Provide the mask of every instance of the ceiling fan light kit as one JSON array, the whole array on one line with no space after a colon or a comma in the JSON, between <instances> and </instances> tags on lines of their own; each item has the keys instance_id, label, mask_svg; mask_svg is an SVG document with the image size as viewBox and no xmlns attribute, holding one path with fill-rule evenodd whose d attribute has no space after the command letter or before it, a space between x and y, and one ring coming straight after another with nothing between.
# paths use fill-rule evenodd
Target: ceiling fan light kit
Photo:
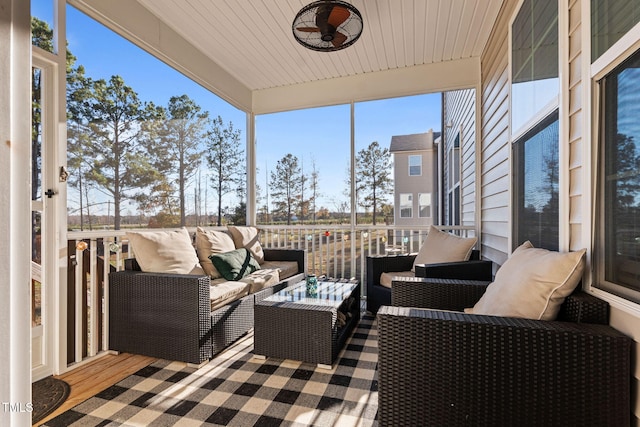
<instances>
[{"instance_id":1,"label":"ceiling fan light kit","mask_svg":"<svg viewBox=\"0 0 640 427\"><path fill-rule=\"evenodd\" d=\"M352 5L342 0L320 0L303 7L297 14L292 25L293 35L300 44L311 50L327 52L340 50L350 46L357 41L362 32L363 24L361 13Z\"/></svg>"}]
</instances>

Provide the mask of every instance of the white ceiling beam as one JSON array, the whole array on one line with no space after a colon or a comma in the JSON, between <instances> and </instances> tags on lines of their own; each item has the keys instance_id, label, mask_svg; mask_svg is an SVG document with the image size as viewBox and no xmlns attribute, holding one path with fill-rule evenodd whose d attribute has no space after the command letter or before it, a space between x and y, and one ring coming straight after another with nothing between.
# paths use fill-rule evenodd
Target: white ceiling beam
<instances>
[{"instance_id":1,"label":"white ceiling beam","mask_svg":"<svg viewBox=\"0 0 640 427\"><path fill-rule=\"evenodd\" d=\"M461 89L476 87L480 80L480 58L463 59L349 76L254 91L252 113L262 114L308 108L357 102Z\"/></svg>"}]
</instances>

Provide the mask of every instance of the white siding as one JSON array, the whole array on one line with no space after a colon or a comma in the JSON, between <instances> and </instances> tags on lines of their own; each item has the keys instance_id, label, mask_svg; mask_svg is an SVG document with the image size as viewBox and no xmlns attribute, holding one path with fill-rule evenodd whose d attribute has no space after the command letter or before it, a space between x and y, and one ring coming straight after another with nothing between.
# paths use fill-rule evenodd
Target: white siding
<instances>
[{"instance_id":1,"label":"white siding","mask_svg":"<svg viewBox=\"0 0 640 427\"><path fill-rule=\"evenodd\" d=\"M480 178L481 240L483 257L491 260L500 265L505 261L509 252L510 220L510 157L509 124L508 49L509 21L518 2L505 2L481 59L482 76L481 89L481 137L479 174Z\"/></svg>"},{"instance_id":2,"label":"white siding","mask_svg":"<svg viewBox=\"0 0 640 427\"><path fill-rule=\"evenodd\" d=\"M446 127L444 131L444 160L443 164L445 177L449 176L449 165L448 158L449 148L454 142L456 136L460 131L461 175L461 225L471 226L475 224L476 205L475 201L476 195L476 129L475 112L476 106L474 89L444 92L443 116ZM449 206L445 194L444 202L444 217L447 218ZM445 179L445 193L447 187Z\"/></svg>"},{"instance_id":3,"label":"white siding","mask_svg":"<svg viewBox=\"0 0 640 427\"><path fill-rule=\"evenodd\" d=\"M582 124L584 115L582 94L583 90L583 72L582 41L581 4L580 0L569 1L567 46L568 76L567 101L566 99L567 112L563 114L564 124L569 128L565 134L569 144L568 153L568 166L569 184L568 188L569 206L569 250L577 250L586 247L590 242L583 242L582 225L582 192L586 187L583 183L583 140L582 136L583 128ZM565 140L561 139L561 143L565 144Z\"/></svg>"}]
</instances>

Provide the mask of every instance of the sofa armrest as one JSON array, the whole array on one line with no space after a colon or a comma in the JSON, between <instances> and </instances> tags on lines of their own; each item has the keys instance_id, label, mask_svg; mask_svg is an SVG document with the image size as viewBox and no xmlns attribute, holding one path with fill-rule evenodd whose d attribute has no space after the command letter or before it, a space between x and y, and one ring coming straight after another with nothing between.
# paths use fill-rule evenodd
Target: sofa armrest
<instances>
[{"instance_id":1,"label":"sofa armrest","mask_svg":"<svg viewBox=\"0 0 640 427\"><path fill-rule=\"evenodd\" d=\"M485 281L431 278L414 277L416 278L404 278L400 280L393 280L391 294L391 306L426 308L444 310L462 311L466 308L473 307L484 293L490 282Z\"/></svg>"},{"instance_id":2,"label":"sofa armrest","mask_svg":"<svg viewBox=\"0 0 640 427\"><path fill-rule=\"evenodd\" d=\"M176 360L198 364L211 357L211 338L210 279L206 276L122 271L109 274L109 348L116 351L140 354L171 360Z\"/></svg>"},{"instance_id":3,"label":"sofa armrest","mask_svg":"<svg viewBox=\"0 0 640 427\"><path fill-rule=\"evenodd\" d=\"M557 320L571 322L584 323L609 324L609 313L610 311L609 304L605 301L578 289L568 296L567 296L560 309Z\"/></svg>"},{"instance_id":4,"label":"sofa armrest","mask_svg":"<svg viewBox=\"0 0 640 427\"><path fill-rule=\"evenodd\" d=\"M410 255L382 256L371 256L367 257L367 264L366 268L367 278L367 290L374 286L379 285L380 275L385 272L408 271L412 269L416 254Z\"/></svg>"},{"instance_id":5,"label":"sofa armrest","mask_svg":"<svg viewBox=\"0 0 640 427\"><path fill-rule=\"evenodd\" d=\"M404 271L408 271L412 269L416 254L406 254L402 255L378 256L367 256L367 272L371 271L373 275L379 277L383 272Z\"/></svg>"},{"instance_id":6,"label":"sofa armrest","mask_svg":"<svg viewBox=\"0 0 640 427\"><path fill-rule=\"evenodd\" d=\"M417 264L415 267L415 273L416 277L444 278L468 280L492 281L493 277L493 266L491 261L485 260L469 260L469 261L429 264Z\"/></svg>"},{"instance_id":7,"label":"sofa armrest","mask_svg":"<svg viewBox=\"0 0 640 427\"><path fill-rule=\"evenodd\" d=\"M408 271L412 268L416 255L372 256L367 257L366 274L366 288L367 310L375 314L380 306L390 304L391 298L391 290L380 285L380 275L385 272Z\"/></svg>"},{"instance_id":8,"label":"sofa armrest","mask_svg":"<svg viewBox=\"0 0 640 427\"><path fill-rule=\"evenodd\" d=\"M378 326L379 421L381 426L396 425L628 425L630 415L631 339L608 326L593 324L534 320L472 315L462 313L386 306L380 309L377 316Z\"/></svg>"},{"instance_id":9,"label":"sofa armrest","mask_svg":"<svg viewBox=\"0 0 640 427\"><path fill-rule=\"evenodd\" d=\"M296 261L298 264L298 273L306 273L306 251L301 249L268 248L263 248L265 261Z\"/></svg>"}]
</instances>

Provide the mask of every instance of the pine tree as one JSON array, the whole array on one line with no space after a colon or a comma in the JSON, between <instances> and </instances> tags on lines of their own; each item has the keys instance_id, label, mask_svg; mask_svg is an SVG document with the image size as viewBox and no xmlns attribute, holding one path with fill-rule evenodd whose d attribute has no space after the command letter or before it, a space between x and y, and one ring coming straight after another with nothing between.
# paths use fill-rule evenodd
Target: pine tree
<instances>
[{"instance_id":1,"label":"pine tree","mask_svg":"<svg viewBox=\"0 0 640 427\"><path fill-rule=\"evenodd\" d=\"M302 174L298 158L291 154L287 154L281 159L277 163L275 171L271 171L270 177L270 185L272 201L274 206L273 214L286 218L287 225L291 225L295 208L301 199L302 181Z\"/></svg>"},{"instance_id":2,"label":"pine tree","mask_svg":"<svg viewBox=\"0 0 640 427\"><path fill-rule=\"evenodd\" d=\"M121 205L124 200L133 199L142 194L153 184L162 181L163 177L154 167L146 147L141 142L141 134L143 130L143 122L157 119L159 114L158 109L152 104L143 104L134 90L126 85L122 77L116 75L111 77L108 82L102 79L93 83L90 97L86 102L86 108L83 109L89 132L89 145L86 149L93 159L87 178L112 197L114 204L114 229L120 229Z\"/></svg>"},{"instance_id":3,"label":"pine tree","mask_svg":"<svg viewBox=\"0 0 640 427\"><path fill-rule=\"evenodd\" d=\"M359 151L356 158L356 187L358 194L362 199L363 206L372 208L373 214L373 225L376 225L378 208L392 192L392 180L390 176L390 153L388 148L381 148L378 142L374 141L366 148Z\"/></svg>"},{"instance_id":4,"label":"pine tree","mask_svg":"<svg viewBox=\"0 0 640 427\"><path fill-rule=\"evenodd\" d=\"M177 193L177 198L179 206L180 226L186 226L186 197L188 181L193 177L201 162L204 151L204 145L207 134L207 122L208 112L201 112L202 108L185 94L171 97L166 109L162 109L162 114L152 132L148 132L156 137L150 138L153 142L153 161L156 168L169 178L168 182L175 182L178 188L173 190Z\"/></svg>"},{"instance_id":5,"label":"pine tree","mask_svg":"<svg viewBox=\"0 0 640 427\"><path fill-rule=\"evenodd\" d=\"M217 226L222 225L222 199L225 194L235 191L242 182L243 174L242 175L243 167L244 151L241 147L240 143L241 131L234 129L232 122L230 122L225 126L222 118L219 116L209 122L209 130L207 134L207 157L212 175L211 177L213 189L217 196L218 213L217 218Z\"/></svg>"}]
</instances>

